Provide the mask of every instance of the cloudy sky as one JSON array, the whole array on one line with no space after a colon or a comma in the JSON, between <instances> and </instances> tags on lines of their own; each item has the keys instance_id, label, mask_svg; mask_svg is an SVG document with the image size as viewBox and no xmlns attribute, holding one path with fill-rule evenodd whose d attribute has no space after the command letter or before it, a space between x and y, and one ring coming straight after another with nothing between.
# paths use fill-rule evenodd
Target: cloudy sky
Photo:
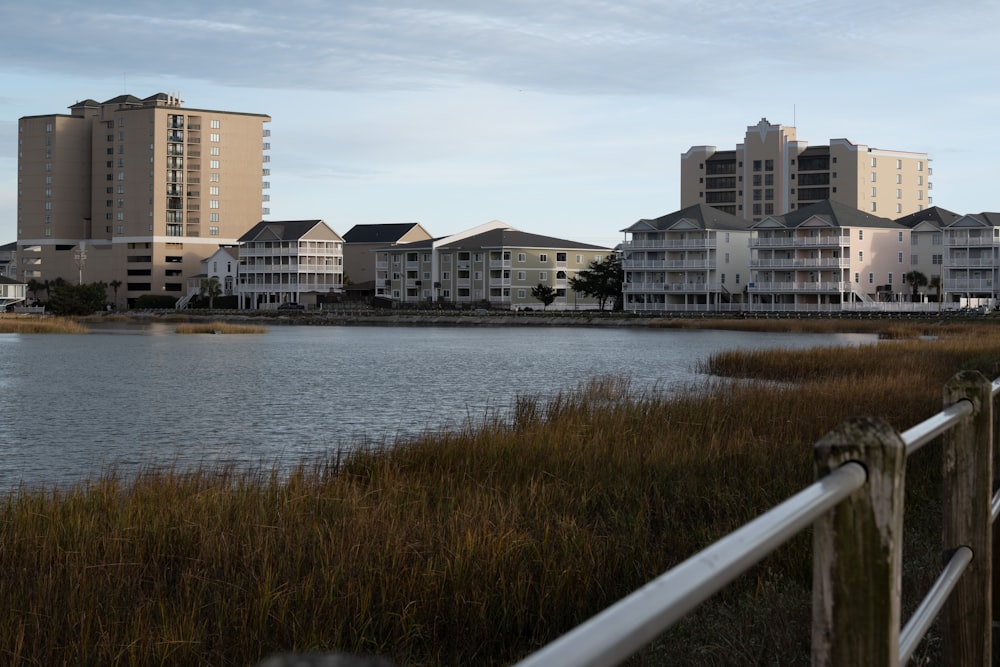
<instances>
[{"instance_id":1,"label":"cloudy sky","mask_svg":"<svg viewBox=\"0 0 1000 667\"><path fill-rule=\"evenodd\" d=\"M1000 69L997 58L1000 0L964 0L960 3L790 0L763 2L683 0L373 0L145 1L56 1L7 4L0 27L0 166L0 242L16 240L16 126L19 116L64 113L79 99L180 92L186 107L264 113L271 116L271 219L323 218L340 234L361 223L418 221L434 235L445 235L495 219L531 232L611 246L623 238L620 230L640 218L661 216L679 208L679 156L694 144L731 149L759 119L798 127L798 137L816 146L841 137L877 148L927 152L933 161L933 203L958 212L1000 211L993 156L1000 147Z\"/></svg>"}]
</instances>

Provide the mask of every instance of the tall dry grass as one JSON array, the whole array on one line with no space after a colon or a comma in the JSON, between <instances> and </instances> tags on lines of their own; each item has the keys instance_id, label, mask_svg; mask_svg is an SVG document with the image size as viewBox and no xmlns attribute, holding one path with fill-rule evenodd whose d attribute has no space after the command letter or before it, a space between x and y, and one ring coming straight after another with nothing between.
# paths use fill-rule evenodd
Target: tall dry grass
<instances>
[{"instance_id":1,"label":"tall dry grass","mask_svg":"<svg viewBox=\"0 0 1000 667\"><path fill-rule=\"evenodd\" d=\"M372 447L304 464L289 473L210 468L192 472L151 471L132 481L110 476L79 489L15 493L0 509L0 636L0 652L11 664L251 664L273 651L332 650L384 655L406 665L506 664L539 647L812 481L811 444L841 420L855 414L877 414L902 430L940 409L941 386L958 367L992 368L1000 353L995 336L889 343L851 348L716 355L707 366L741 380L712 379L670 396L635 391L624 378L603 378L548 400L519 398L509 419L494 417L391 448ZM810 537L806 533L770 557L656 642L641 661L675 665L808 664ZM914 511L908 515L907 582L923 582L937 557L933 510ZM934 498L935 461L916 461L907 501Z\"/></svg>"},{"instance_id":2,"label":"tall dry grass","mask_svg":"<svg viewBox=\"0 0 1000 667\"><path fill-rule=\"evenodd\" d=\"M267 333L266 327L255 325L214 321L212 322L190 322L178 324L175 331L179 334L252 334Z\"/></svg>"},{"instance_id":3,"label":"tall dry grass","mask_svg":"<svg viewBox=\"0 0 1000 667\"><path fill-rule=\"evenodd\" d=\"M89 333L89 329L84 325L74 318L30 315L31 316L6 316L0 317L0 333L15 333L22 334L45 333L69 333L74 334Z\"/></svg>"}]
</instances>

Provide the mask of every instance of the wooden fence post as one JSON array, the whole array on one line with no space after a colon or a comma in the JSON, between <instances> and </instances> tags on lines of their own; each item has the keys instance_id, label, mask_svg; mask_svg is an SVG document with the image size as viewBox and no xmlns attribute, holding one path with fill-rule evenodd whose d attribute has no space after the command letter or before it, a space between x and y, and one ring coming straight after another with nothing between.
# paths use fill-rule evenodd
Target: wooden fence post
<instances>
[{"instance_id":1,"label":"wooden fence post","mask_svg":"<svg viewBox=\"0 0 1000 667\"><path fill-rule=\"evenodd\" d=\"M975 412L946 433L943 439L943 553L948 558L954 549L964 545L973 551L973 559L943 607L940 621L943 641L943 663L953 665L989 665L991 660L992 571L992 390L991 383L978 371L966 371L955 375L946 385L944 391L945 407L965 399L973 401Z\"/></svg>"},{"instance_id":2,"label":"wooden fence post","mask_svg":"<svg viewBox=\"0 0 1000 667\"><path fill-rule=\"evenodd\" d=\"M897 433L883 421L868 417L848 419L815 444L814 455L817 480L847 461L859 461L869 472L867 484L817 521L814 526L813 613L812 624L812 664L816 666L844 667L862 665L873 667L898 667L899 652L900 610L905 444Z\"/></svg>"}]
</instances>

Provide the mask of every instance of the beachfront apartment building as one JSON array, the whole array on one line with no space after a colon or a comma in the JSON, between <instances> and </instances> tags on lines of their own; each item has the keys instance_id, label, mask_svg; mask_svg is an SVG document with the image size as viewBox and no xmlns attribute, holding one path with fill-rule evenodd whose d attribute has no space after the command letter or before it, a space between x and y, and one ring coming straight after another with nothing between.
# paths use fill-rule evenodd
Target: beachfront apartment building
<instances>
[{"instance_id":1,"label":"beachfront apartment building","mask_svg":"<svg viewBox=\"0 0 1000 667\"><path fill-rule=\"evenodd\" d=\"M241 309L272 310L285 303L293 303L313 307L328 301L337 299L343 290L343 239L322 220L295 220L291 221L261 221L237 240L239 261L237 287L238 302Z\"/></svg>"},{"instance_id":2,"label":"beachfront apartment building","mask_svg":"<svg viewBox=\"0 0 1000 667\"><path fill-rule=\"evenodd\" d=\"M17 249L22 280L122 283L121 296L129 302L146 293L179 297L185 295L187 278L200 273L200 263L221 245L230 245L268 213L269 138L268 115L183 107L179 96L161 93L142 99L125 94L100 103L89 98L69 106L70 113L26 116L18 120Z\"/></svg>"},{"instance_id":3,"label":"beachfront apartment building","mask_svg":"<svg viewBox=\"0 0 1000 667\"><path fill-rule=\"evenodd\" d=\"M903 276L910 271L910 229L889 219L876 216L839 202L826 200L781 216L769 216L751 226L749 309L804 311L822 311L850 309L879 303L905 301L910 293Z\"/></svg>"},{"instance_id":4,"label":"beachfront apartment building","mask_svg":"<svg viewBox=\"0 0 1000 667\"><path fill-rule=\"evenodd\" d=\"M761 120L758 124L747 127L743 142L730 150L720 150L711 145L691 146L681 157L681 208L704 203L735 216L758 222L769 216L780 215L829 199L875 215L898 217L919 211L932 205L930 158L924 153L879 149L841 139L833 139L825 146L811 146L797 139L797 129Z\"/></svg>"},{"instance_id":5,"label":"beachfront apartment building","mask_svg":"<svg viewBox=\"0 0 1000 667\"><path fill-rule=\"evenodd\" d=\"M651 312L673 310L714 310L741 303L749 272L749 247L750 229L747 221L704 204L696 204L655 219L642 219L621 231L627 234L620 251L624 281L623 288L624 310L632 312Z\"/></svg>"},{"instance_id":6,"label":"beachfront apartment building","mask_svg":"<svg viewBox=\"0 0 1000 667\"><path fill-rule=\"evenodd\" d=\"M981 306L996 308L1000 282L1000 213L991 212L961 215L943 227L944 257L942 267L942 279L943 303L972 307Z\"/></svg>"},{"instance_id":7,"label":"beachfront apartment building","mask_svg":"<svg viewBox=\"0 0 1000 667\"><path fill-rule=\"evenodd\" d=\"M344 270L345 282L349 279L353 287L364 287L364 292L377 296L387 296L385 281L376 282L376 250L389 246L431 240L431 235L418 223L404 223L362 224L354 226L343 235L344 245Z\"/></svg>"},{"instance_id":8,"label":"beachfront apartment building","mask_svg":"<svg viewBox=\"0 0 1000 667\"><path fill-rule=\"evenodd\" d=\"M597 300L575 292L569 286L569 280L596 260L601 260L614 252L609 248L520 231L500 221L493 221L450 236L381 248L376 253L376 280L388 298L402 304L445 304L461 307L481 305L512 310L541 308L540 302L532 296L532 288L541 284L555 289L556 299L548 308L555 310L598 309Z\"/></svg>"}]
</instances>

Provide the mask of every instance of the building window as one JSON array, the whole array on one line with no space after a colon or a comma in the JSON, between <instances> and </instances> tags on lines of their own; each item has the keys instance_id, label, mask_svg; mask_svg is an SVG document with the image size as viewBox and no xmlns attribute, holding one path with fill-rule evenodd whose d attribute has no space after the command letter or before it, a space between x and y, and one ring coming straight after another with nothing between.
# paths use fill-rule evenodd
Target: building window
<instances>
[{"instance_id":1,"label":"building window","mask_svg":"<svg viewBox=\"0 0 1000 667\"><path fill-rule=\"evenodd\" d=\"M871 195L872 197L876 197L877 196L877 192L876 187L872 187L871 190Z\"/></svg>"},{"instance_id":2,"label":"building window","mask_svg":"<svg viewBox=\"0 0 1000 667\"><path fill-rule=\"evenodd\" d=\"M539 281L544 282L548 280L548 275L546 271L540 271L538 275L538 277Z\"/></svg>"},{"instance_id":3,"label":"building window","mask_svg":"<svg viewBox=\"0 0 1000 667\"><path fill-rule=\"evenodd\" d=\"M724 263L729 264L730 262L730 252L729 254L728 252L724 254Z\"/></svg>"},{"instance_id":4,"label":"building window","mask_svg":"<svg viewBox=\"0 0 1000 667\"><path fill-rule=\"evenodd\" d=\"M213 129L220 129L220 120L218 119L212 119L210 122L210 128Z\"/></svg>"},{"instance_id":5,"label":"building window","mask_svg":"<svg viewBox=\"0 0 1000 667\"><path fill-rule=\"evenodd\" d=\"M890 271L887 276L887 284L891 286L893 283L893 275Z\"/></svg>"},{"instance_id":6,"label":"building window","mask_svg":"<svg viewBox=\"0 0 1000 667\"><path fill-rule=\"evenodd\" d=\"M863 240L864 238L864 231L863 229L859 229L858 232L858 240Z\"/></svg>"},{"instance_id":7,"label":"building window","mask_svg":"<svg viewBox=\"0 0 1000 667\"><path fill-rule=\"evenodd\" d=\"M858 260L859 264L863 264L864 260L864 256L863 251L859 251L858 254Z\"/></svg>"},{"instance_id":8,"label":"building window","mask_svg":"<svg viewBox=\"0 0 1000 667\"><path fill-rule=\"evenodd\" d=\"M520 263L524 263L526 260L526 254L524 253L518 253L517 256L517 261Z\"/></svg>"},{"instance_id":9,"label":"building window","mask_svg":"<svg viewBox=\"0 0 1000 667\"><path fill-rule=\"evenodd\" d=\"M917 195L917 199L919 200L923 200L923 192L922 190L918 190Z\"/></svg>"},{"instance_id":10,"label":"building window","mask_svg":"<svg viewBox=\"0 0 1000 667\"><path fill-rule=\"evenodd\" d=\"M904 234L901 230L899 233L898 231L898 241L899 243L903 243L904 241Z\"/></svg>"},{"instance_id":11,"label":"building window","mask_svg":"<svg viewBox=\"0 0 1000 667\"><path fill-rule=\"evenodd\" d=\"M539 254L539 262L546 263L548 260L547 254L541 253L543 254Z\"/></svg>"},{"instance_id":12,"label":"building window","mask_svg":"<svg viewBox=\"0 0 1000 667\"><path fill-rule=\"evenodd\" d=\"M920 263L919 262L919 256L916 254L911 254L911 256L910 260L911 266L915 266Z\"/></svg>"},{"instance_id":13,"label":"building window","mask_svg":"<svg viewBox=\"0 0 1000 667\"><path fill-rule=\"evenodd\" d=\"M874 284L874 274L871 272L869 272L868 277L868 283L870 284Z\"/></svg>"},{"instance_id":14,"label":"building window","mask_svg":"<svg viewBox=\"0 0 1000 667\"><path fill-rule=\"evenodd\" d=\"M209 228L209 232L210 236L218 236L219 234L219 227L217 226L210 226Z\"/></svg>"},{"instance_id":15,"label":"building window","mask_svg":"<svg viewBox=\"0 0 1000 667\"><path fill-rule=\"evenodd\" d=\"M854 277L854 282L857 284L861 283L860 282L860 274L859 272L855 272Z\"/></svg>"},{"instance_id":16,"label":"building window","mask_svg":"<svg viewBox=\"0 0 1000 667\"><path fill-rule=\"evenodd\" d=\"M876 212L877 210L877 203L875 202L871 202L871 210L872 212Z\"/></svg>"},{"instance_id":17,"label":"building window","mask_svg":"<svg viewBox=\"0 0 1000 667\"><path fill-rule=\"evenodd\" d=\"M898 169L902 169L902 161L901 159L897 159L896 162L896 168Z\"/></svg>"},{"instance_id":18,"label":"building window","mask_svg":"<svg viewBox=\"0 0 1000 667\"><path fill-rule=\"evenodd\" d=\"M213 146L211 147L210 148L210 155L215 156L220 156L220 148L217 146Z\"/></svg>"},{"instance_id":19,"label":"building window","mask_svg":"<svg viewBox=\"0 0 1000 667\"><path fill-rule=\"evenodd\" d=\"M773 171L774 167L774 163L773 159L766 159L765 162L764 167L765 171Z\"/></svg>"},{"instance_id":20,"label":"building window","mask_svg":"<svg viewBox=\"0 0 1000 667\"><path fill-rule=\"evenodd\" d=\"M213 209L218 209L219 207L219 200L210 200L210 208Z\"/></svg>"},{"instance_id":21,"label":"building window","mask_svg":"<svg viewBox=\"0 0 1000 667\"><path fill-rule=\"evenodd\" d=\"M219 164L220 164L219 160L210 160L210 168L213 169L219 169Z\"/></svg>"},{"instance_id":22,"label":"building window","mask_svg":"<svg viewBox=\"0 0 1000 667\"><path fill-rule=\"evenodd\" d=\"M523 271L517 271L516 276L518 281L524 281L526 278L526 273Z\"/></svg>"},{"instance_id":23,"label":"building window","mask_svg":"<svg viewBox=\"0 0 1000 667\"><path fill-rule=\"evenodd\" d=\"M873 167L873 168L877 167L877 158L873 157L871 159L871 167Z\"/></svg>"},{"instance_id":24,"label":"building window","mask_svg":"<svg viewBox=\"0 0 1000 667\"><path fill-rule=\"evenodd\" d=\"M876 172L871 172L871 182L876 182L877 178L877 176Z\"/></svg>"},{"instance_id":25,"label":"building window","mask_svg":"<svg viewBox=\"0 0 1000 667\"><path fill-rule=\"evenodd\" d=\"M923 165L924 165L923 161L918 161L917 164L917 170L919 171L923 171Z\"/></svg>"},{"instance_id":26,"label":"building window","mask_svg":"<svg viewBox=\"0 0 1000 667\"><path fill-rule=\"evenodd\" d=\"M918 186L922 186L923 184L923 177L922 175L918 175L917 180L917 184Z\"/></svg>"},{"instance_id":27,"label":"building window","mask_svg":"<svg viewBox=\"0 0 1000 667\"><path fill-rule=\"evenodd\" d=\"M762 161L760 160L754 160L753 163L753 171L756 172L760 172L762 167Z\"/></svg>"},{"instance_id":28,"label":"building window","mask_svg":"<svg viewBox=\"0 0 1000 667\"><path fill-rule=\"evenodd\" d=\"M517 292L517 298L522 300L525 299L526 295L526 290L522 289L518 289Z\"/></svg>"},{"instance_id":29,"label":"building window","mask_svg":"<svg viewBox=\"0 0 1000 667\"><path fill-rule=\"evenodd\" d=\"M942 233L936 232L931 234L932 245L942 245Z\"/></svg>"},{"instance_id":30,"label":"building window","mask_svg":"<svg viewBox=\"0 0 1000 667\"><path fill-rule=\"evenodd\" d=\"M897 259L899 264L903 264L904 258L903 252L898 252L897 255L898 255Z\"/></svg>"}]
</instances>

